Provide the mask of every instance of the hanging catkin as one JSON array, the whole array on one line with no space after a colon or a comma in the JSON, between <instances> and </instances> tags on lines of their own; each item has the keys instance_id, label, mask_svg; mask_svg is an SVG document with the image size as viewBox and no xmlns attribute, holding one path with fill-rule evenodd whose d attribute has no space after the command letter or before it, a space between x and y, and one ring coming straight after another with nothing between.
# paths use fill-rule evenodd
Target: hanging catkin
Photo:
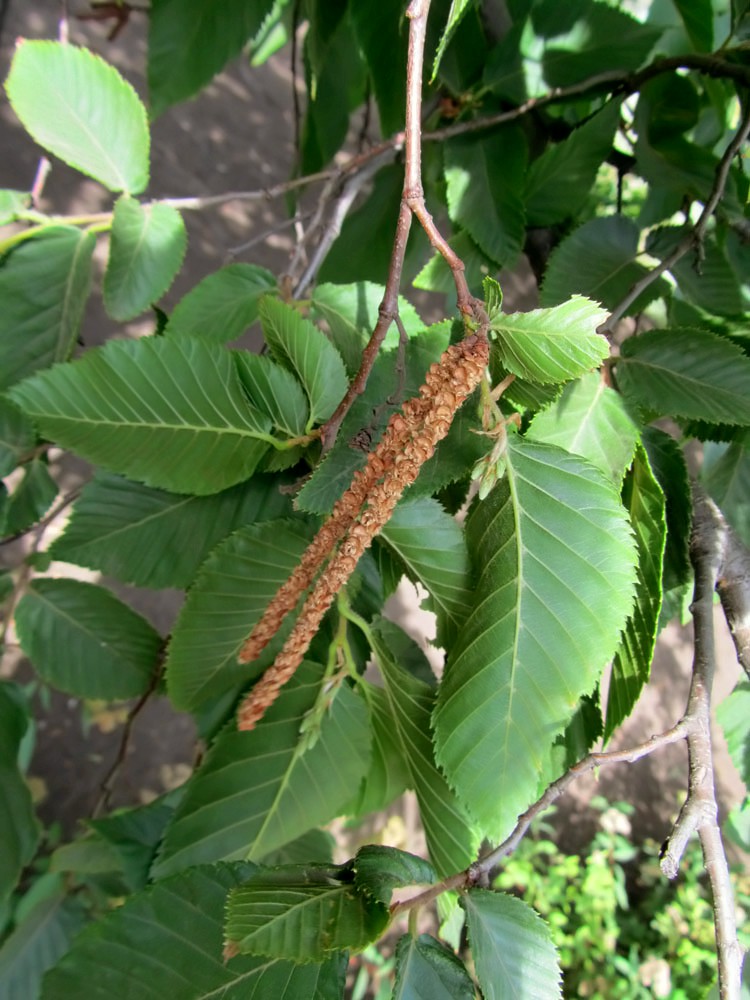
<instances>
[{"instance_id":1,"label":"hanging catkin","mask_svg":"<svg viewBox=\"0 0 750 1000\"><path fill-rule=\"evenodd\" d=\"M447 435L455 413L481 380L488 362L489 348L486 337L475 333L449 348L429 370L418 396L406 401L401 412L393 415L380 441L306 551L297 569L279 590L243 647L239 657L243 663L255 658L275 634L285 616L295 605L300 595L308 588L320 567L328 561L303 606L297 622L276 659L242 703L238 715L238 729L252 729L275 700L280 689L297 669L335 596L354 571L358 561L390 517L405 489L415 481L423 464L433 455L437 443Z\"/></svg>"}]
</instances>

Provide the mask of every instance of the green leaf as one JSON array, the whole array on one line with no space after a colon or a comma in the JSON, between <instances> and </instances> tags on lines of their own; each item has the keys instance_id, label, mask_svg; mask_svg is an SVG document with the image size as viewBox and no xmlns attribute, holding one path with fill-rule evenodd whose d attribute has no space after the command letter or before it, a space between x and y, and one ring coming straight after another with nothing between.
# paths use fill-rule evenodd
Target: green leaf
<instances>
[{"instance_id":1,"label":"green leaf","mask_svg":"<svg viewBox=\"0 0 750 1000\"><path fill-rule=\"evenodd\" d=\"M206 277L182 298L171 314L165 333L169 335L182 336L186 335L197 336L216 343L224 343L237 339L258 318L258 307L261 296L276 291L277 283L276 278L269 270L253 265L237 263L222 268Z\"/></svg>"},{"instance_id":2,"label":"green leaf","mask_svg":"<svg viewBox=\"0 0 750 1000\"><path fill-rule=\"evenodd\" d=\"M128 885L134 892L143 889L148 881L150 868L166 828L184 792L183 786L143 806L118 810L103 818L90 820L89 824L118 859Z\"/></svg>"},{"instance_id":3,"label":"green leaf","mask_svg":"<svg viewBox=\"0 0 750 1000\"><path fill-rule=\"evenodd\" d=\"M462 898L466 912L468 931L477 977L486 1000L502 1000L511 996L520 1000L551 1000L562 997L560 968L557 953L548 927L537 913L521 900L511 896L482 889L473 889Z\"/></svg>"},{"instance_id":4,"label":"green leaf","mask_svg":"<svg viewBox=\"0 0 750 1000\"><path fill-rule=\"evenodd\" d=\"M304 751L305 741L299 730L303 720L314 705L320 691L323 668L306 660L253 731L240 733L232 720L208 753L198 772L194 776L168 830L152 874L158 879L200 862L244 857L257 861L313 828L332 820L348 801L369 765L370 740L365 703L348 686L341 686L322 725L319 738L312 747Z\"/></svg>"},{"instance_id":5,"label":"green leaf","mask_svg":"<svg viewBox=\"0 0 750 1000\"><path fill-rule=\"evenodd\" d=\"M341 356L322 332L310 322L301 317L294 308L275 299L265 298L260 304L260 312L265 338L274 357L293 372L301 383L308 397L310 408L308 428L323 422L330 417L343 397L348 387L348 380Z\"/></svg>"},{"instance_id":6,"label":"green leaf","mask_svg":"<svg viewBox=\"0 0 750 1000\"><path fill-rule=\"evenodd\" d=\"M750 424L750 358L730 341L701 329L674 328L666 330L651 330L623 342L616 370L617 383L624 395L651 413L741 425Z\"/></svg>"},{"instance_id":7,"label":"green leaf","mask_svg":"<svg viewBox=\"0 0 750 1000\"><path fill-rule=\"evenodd\" d=\"M0 520L0 536L10 537L22 534L39 521L49 509L58 494L58 487L51 476L45 459L39 458L33 460L25 466L23 478L9 497Z\"/></svg>"},{"instance_id":8,"label":"green leaf","mask_svg":"<svg viewBox=\"0 0 750 1000\"><path fill-rule=\"evenodd\" d=\"M406 65L408 30L403 3L399 0L382 0L378 3L350 3L350 13L357 37L368 66L379 114L381 134L386 137L403 128L405 117L406 89L403 69ZM401 72L394 72L395 67L401 68Z\"/></svg>"},{"instance_id":9,"label":"green leaf","mask_svg":"<svg viewBox=\"0 0 750 1000\"><path fill-rule=\"evenodd\" d=\"M336 846L336 841L328 831L319 829L313 829L280 848L267 854L262 860L263 864L270 867L288 864L304 864L310 861L329 864L333 864L333 851Z\"/></svg>"},{"instance_id":10,"label":"green leaf","mask_svg":"<svg viewBox=\"0 0 750 1000\"><path fill-rule=\"evenodd\" d=\"M402 563L410 580L424 584L430 595L430 608L436 612L438 621L438 645L446 645L447 636L452 636L468 614L470 607L470 587L468 554L460 525L432 497L425 497L400 503L379 536Z\"/></svg>"},{"instance_id":11,"label":"green leaf","mask_svg":"<svg viewBox=\"0 0 750 1000\"><path fill-rule=\"evenodd\" d=\"M29 192L21 191L10 189L0 189L0 225L4 226L14 221L17 214L29 208L31 203L31 196Z\"/></svg>"},{"instance_id":12,"label":"green leaf","mask_svg":"<svg viewBox=\"0 0 750 1000\"><path fill-rule=\"evenodd\" d=\"M603 109L577 128L564 141L549 145L539 158L532 162L526 176L525 191L527 226L550 226L576 216L590 196L599 167L609 154L613 143L620 116L620 101L610 101Z\"/></svg>"},{"instance_id":13,"label":"green leaf","mask_svg":"<svg viewBox=\"0 0 750 1000\"><path fill-rule=\"evenodd\" d=\"M0 478L9 475L22 459L28 455L35 442L35 436L33 426L20 410L7 398L0 396Z\"/></svg>"},{"instance_id":14,"label":"green leaf","mask_svg":"<svg viewBox=\"0 0 750 1000\"><path fill-rule=\"evenodd\" d=\"M44 974L68 951L72 940L85 921L84 912L77 900L70 895L63 883L55 893L40 900L17 926L0 949L0 994L6 1000L30 1000L39 996Z\"/></svg>"},{"instance_id":15,"label":"green leaf","mask_svg":"<svg viewBox=\"0 0 750 1000\"><path fill-rule=\"evenodd\" d=\"M291 501L279 491L283 481L278 477L256 475L249 481L207 497L182 495L154 489L107 473L96 473L92 481L85 486L73 509L72 516L64 532L49 549L54 558L94 569L136 586L157 588L170 587L187 588L193 580L200 565L217 543L242 525L274 519L291 513Z\"/></svg>"},{"instance_id":16,"label":"green leaf","mask_svg":"<svg viewBox=\"0 0 750 1000\"><path fill-rule=\"evenodd\" d=\"M714 14L711 0L674 0L675 5L682 19L689 38L696 51L703 52L710 52L713 48L713 24Z\"/></svg>"},{"instance_id":17,"label":"green leaf","mask_svg":"<svg viewBox=\"0 0 750 1000\"><path fill-rule=\"evenodd\" d=\"M402 755L400 746L393 738L393 725L389 699L383 688L361 680L359 686L369 710L369 727L372 738L372 751L369 769L362 780L358 794L345 811L355 816L362 816L385 809L408 788L410 780L409 771Z\"/></svg>"},{"instance_id":18,"label":"green leaf","mask_svg":"<svg viewBox=\"0 0 750 1000\"><path fill-rule=\"evenodd\" d=\"M452 0L445 27L442 32L436 53L434 59L430 82L434 82L443 56L462 18L469 8L474 4L475 0Z\"/></svg>"},{"instance_id":19,"label":"green leaf","mask_svg":"<svg viewBox=\"0 0 750 1000\"><path fill-rule=\"evenodd\" d=\"M241 528L215 548L203 565L179 615L173 631L166 666L167 689L176 708L193 711L204 702L231 690L267 665L278 650L278 644L272 644L253 668L236 662L240 648L278 589L296 566L310 540L310 528L303 521L272 521Z\"/></svg>"},{"instance_id":20,"label":"green leaf","mask_svg":"<svg viewBox=\"0 0 750 1000\"><path fill-rule=\"evenodd\" d=\"M218 5L212 0L153 0L149 12L148 78L152 114L155 118L168 107L194 95L204 86L232 59L239 54L246 42L255 36L274 5L274 0L226 0Z\"/></svg>"},{"instance_id":21,"label":"green leaf","mask_svg":"<svg viewBox=\"0 0 750 1000\"><path fill-rule=\"evenodd\" d=\"M5 257L0 266L0 301L4 302L0 316L0 391L31 374L69 357L75 345L89 291L91 272L91 259L96 240L93 234L65 226L50 226L20 244Z\"/></svg>"},{"instance_id":22,"label":"green leaf","mask_svg":"<svg viewBox=\"0 0 750 1000\"><path fill-rule=\"evenodd\" d=\"M732 761L744 783L750 786L750 683L745 682L737 686L732 693L717 706L716 714L723 731Z\"/></svg>"},{"instance_id":23,"label":"green leaf","mask_svg":"<svg viewBox=\"0 0 750 1000\"><path fill-rule=\"evenodd\" d=\"M415 644L395 625L382 618L372 632L373 648L384 682L392 723L392 739L397 743L410 777L410 785L416 792L430 855L440 877L462 870L475 859L478 842L478 836L461 804L457 800L435 762L430 730L430 718L435 702L435 691L424 682L410 675L402 666L405 649Z\"/></svg>"},{"instance_id":24,"label":"green leaf","mask_svg":"<svg viewBox=\"0 0 750 1000\"><path fill-rule=\"evenodd\" d=\"M692 570L689 554L689 545L692 526L692 500L691 489L685 457L679 444L667 432L649 426L642 432L642 442L646 450L651 468L665 497L667 534L664 556L663 591L686 585L691 580Z\"/></svg>"},{"instance_id":25,"label":"green leaf","mask_svg":"<svg viewBox=\"0 0 750 1000\"><path fill-rule=\"evenodd\" d=\"M703 483L709 494L716 502L732 527L746 546L750 549L750 453L748 449L750 442L750 435L746 434L743 440L725 444L719 444L708 442L704 445L704 455L701 477Z\"/></svg>"},{"instance_id":26,"label":"green leaf","mask_svg":"<svg viewBox=\"0 0 750 1000\"><path fill-rule=\"evenodd\" d=\"M707 312L721 316L741 315L745 308L739 281L723 250L719 248L714 237L706 236L701 243L700 260L697 264L695 254L686 253L669 268L681 291L689 301ZM649 234L646 245L647 252L661 260L666 259L686 234L686 230L680 227L669 227L665 226Z\"/></svg>"},{"instance_id":27,"label":"green leaf","mask_svg":"<svg viewBox=\"0 0 750 1000\"><path fill-rule=\"evenodd\" d=\"M118 873L122 872L122 862L115 848L101 837L92 833L57 848L50 857L49 870L54 873L73 873L77 875L96 875Z\"/></svg>"},{"instance_id":28,"label":"green leaf","mask_svg":"<svg viewBox=\"0 0 750 1000\"><path fill-rule=\"evenodd\" d=\"M240 953L271 956L300 963L322 961L333 952L346 949L361 950L380 936L390 918L386 905L359 893L350 881L337 877L347 875L338 868L324 865L290 866L256 870L245 884L231 891L228 899L225 932L227 941L236 945Z\"/></svg>"},{"instance_id":29,"label":"green leaf","mask_svg":"<svg viewBox=\"0 0 750 1000\"><path fill-rule=\"evenodd\" d=\"M209 1000L220 996L224 1000L296 1000L300 997L340 1000L346 963L336 956L322 965L297 968L289 963L238 957L222 960L222 926L227 893L251 874L255 867L245 864L200 866L154 886L130 898L124 904L87 927L61 962L45 977L41 1000L69 1000L77 995L92 1000L110 1000L114 997L138 996L138 1000ZM102 964L102 955L107 955L106 964Z\"/></svg>"},{"instance_id":30,"label":"green leaf","mask_svg":"<svg viewBox=\"0 0 750 1000\"><path fill-rule=\"evenodd\" d=\"M507 369L522 378L543 383L565 382L598 366L610 354L607 339L595 332L608 314L597 303L576 295L563 304L549 309L533 310L525 313L499 314L492 322L491 330L499 342L502 362Z\"/></svg>"},{"instance_id":31,"label":"green leaf","mask_svg":"<svg viewBox=\"0 0 750 1000\"><path fill-rule=\"evenodd\" d=\"M479 248L472 238L464 230L460 230L447 241L450 247L464 263L465 268L464 275L470 290L480 298L483 292L482 285L487 275L496 271L495 265ZM418 273L413 282L414 287L423 290L455 295L455 284L452 273L443 256L436 252Z\"/></svg>"},{"instance_id":32,"label":"green leaf","mask_svg":"<svg viewBox=\"0 0 750 1000\"><path fill-rule=\"evenodd\" d=\"M619 215L597 218L585 223L563 240L550 256L541 292L541 305L550 306L564 302L574 294L579 293L598 301L609 310L614 309L635 283L648 273L649 268L636 262L638 252L639 230L633 221ZM642 311L650 301L665 294L668 287L664 279L657 279L628 308L626 315ZM586 261L586 267L581 267L581 261Z\"/></svg>"},{"instance_id":33,"label":"green leaf","mask_svg":"<svg viewBox=\"0 0 750 1000\"><path fill-rule=\"evenodd\" d=\"M103 285L104 303L108 313L116 320L123 321L133 319L159 300L170 286L183 261L187 238L185 227L180 213L170 205L155 203L144 207L134 198L123 194L115 205L108 262Z\"/></svg>"},{"instance_id":34,"label":"green leaf","mask_svg":"<svg viewBox=\"0 0 750 1000\"><path fill-rule=\"evenodd\" d=\"M477 572L474 608L450 654L439 693L435 718L437 758L460 797L491 839L500 840L511 830L520 812L536 797L538 779L550 741L565 729L582 694L591 691L615 650L633 600L634 558L632 535L615 486L590 464L555 447L513 438L508 440L506 478L474 509L466 525L467 539Z\"/></svg>"},{"instance_id":35,"label":"green leaf","mask_svg":"<svg viewBox=\"0 0 750 1000\"><path fill-rule=\"evenodd\" d=\"M437 882L437 874L431 864L416 855L383 845L364 845L357 853L352 863L356 886L359 891L389 906L394 889L415 885L429 885Z\"/></svg>"},{"instance_id":36,"label":"green leaf","mask_svg":"<svg viewBox=\"0 0 750 1000\"><path fill-rule=\"evenodd\" d=\"M288 370L267 357L245 352L235 352L234 356L240 379L248 393L252 404L269 416L275 428L290 437L303 436L309 419L309 408L307 399L303 390L296 378Z\"/></svg>"},{"instance_id":37,"label":"green leaf","mask_svg":"<svg viewBox=\"0 0 750 1000\"><path fill-rule=\"evenodd\" d=\"M81 360L35 376L12 390L10 396L33 418L44 435L106 469L145 482L148 486L201 495L216 493L249 477L268 447L269 418L248 404L230 353L196 339L148 338L114 341L87 353Z\"/></svg>"},{"instance_id":38,"label":"green leaf","mask_svg":"<svg viewBox=\"0 0 750 1000\"><path fill-rule=\"evenodd\" d=\"M632 459L638 437L638 429L628 413L620 395L605 384L598 373L591 373L566 386L558 400L534 417L527 432L528 438L557 446L585 458L602 471L615 485L619 486Z\"/></svg>"},{"instance_id":39,"label":"green leaf","mask_svg":"<svg viewBox=\"0 0 750 1000\"><path fill-rule=\"evenodd\" d=\"M15 887L23 869L32 859L36 850L40 832L39 825L35 817L31 794L20 770L18 760L20 745L28 727L29 717L20 688L9 682L3 680L0 684L0 838L3 846L0 852L0 901L4 901ZM8 956L3 948L0 952L0 983Z\"/></svg>"},{"instance_id":40,"label":"green leaf","mask_svg":"<svg viewBox=\"0 0 750 1000\"><path fill-rule=\"evenodd\" d=\"M87 49L57 42L22 40L16 48L6 88L11 105L26 129L41 146L76 169L94 178L112 191L126 191L135 194L144 190L149 180L149 132L146 111L134 89L115 68Z\"/></svg>"},{"instance_id":41,"label":"green leaf","mask_svg":"<svg viewBox=\"0 0 750 1000\"><path fill-rule=\"evenodd\" d=\"M161 645L161 638L149 623L105 589L92 584L68 579L41 578L34 581L16 610L16 625L21 646L43 678L58 689L83 697L110 700L135 696L143 693L152 681Z\"/></svg>"},{"instance_id":42,"label":"green leaf","mask_svg":"<svg viewBox=\"0 0 750 1000\"><path fill-rule=\"evenodd\" d=\"M475 1000L475 987L463 964L455 954L430 935L423 934L416 938L406 933L399 940L396 947L396 976L392 1000Z\"/></svg>"},{"instance_id":43,"label":"green leaf","mask_svg":"<svg viewBox=\"0 0 750 1000\"><path fill-rule=\"evenodd\" d=\"M608 741L614 731L634 708L642 689L649 679L661 608L663 560L666 537L665 502L663 493L653 474L644 447L638 445L632 470L625 482L623 498L635 535L638 555L635 604L624 630L614 659L610 683L603 740Z\"/></svg>"},{"instance_id":44,"label":"green leaf","mask_svg":"<svg viewBox=\"0 0 750 1000\"><path fill-rule=\"evenodd\" d=\"M512 266L521 252L525 238L525 219L523 195L527 163L526 143L522 131L514 126L507 126L493 131L492 136L461 137L450 140L445 145L445 169L448 208L452 221L466 230L483 252L499 266Z\"/></svg>"}]
</instances>

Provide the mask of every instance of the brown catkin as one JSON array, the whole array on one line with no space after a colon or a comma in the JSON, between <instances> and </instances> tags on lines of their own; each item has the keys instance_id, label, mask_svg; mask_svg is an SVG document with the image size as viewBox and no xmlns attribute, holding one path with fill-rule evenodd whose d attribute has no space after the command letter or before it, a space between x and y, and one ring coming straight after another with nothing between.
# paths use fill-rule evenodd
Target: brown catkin
<instances>
[{"instance_id":1,"label":"brown catkin","mask_svg":"<svg viewBox=\"0 0 750 1000\"><path fill-rule=\"evenodd\" d=\"M404 490L415 481L423 464L433 455L437 443L446 436L456 411L480 382L488 361L489 347L485 337L473 335L447 349L438 364L432 365L420 390L420 396L406 401L402 411L402 421L391 421L380 443L372 454L378 461L388 455L382 480L373 482L357 512L362 517L352 521L341 536L343 540L305 602L297 622L274 662L244 700L238 712L238 729L251 730L274 702L280 689L297 669L335 596L354 571L360 558L389 519ZM309 548L316 544L319 534Z\"/></svg>"}]
</instances>

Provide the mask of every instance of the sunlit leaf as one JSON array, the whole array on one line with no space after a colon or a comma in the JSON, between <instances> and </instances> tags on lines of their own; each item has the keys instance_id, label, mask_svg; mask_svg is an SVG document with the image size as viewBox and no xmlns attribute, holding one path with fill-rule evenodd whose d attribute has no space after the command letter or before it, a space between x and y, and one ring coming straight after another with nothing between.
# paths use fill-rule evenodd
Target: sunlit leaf
<instances>
[{"instance_id":1,"label":"sunlit leaf","mask_svg":"<svg viewBox=\"0 0 750 1000\"><path fill-rule=\"evenodd\" d=\"M542 383L564 382L595 368L609 355L609 345L604 337L596 333L596 328L605 320L607 313L595 302L577 295L563 304L552 308L512 314L498 314L492 322L491 330L499 342L502 361L507 369L522 378Z\"/></svg>"},{"instance_id":2,"label":"sunlit leaf","mask_svg":"<svg viewBox=\"0 0 750 1000\"><path fill-rule=\"evenodd\" d=\"M111 190L139 193L146 187L149 177L149 131L145 108L132 87L115 68L89 50L60 42L23 40L17 45L6 88L11 105L27 130L40 145L70 165L94 178Z\"/></svg>"},{"instance_id":3,"label":"sunlit leaf","mask_svg":"<svg viewBox=\"0 0 750 1000\"><path fill-rule=\"evenodd\" d=\"M218 343L228 342L237 338L257 319L259 302L262 295L274 292L277 285L275 276L269 270L253 265L237 263L222 268L206 277L181 299L171 314L165 331L167 335L193 335Z\"/></svg>"},{"instance_id":4,"label":"sunlit leaf","mask_svg":"<svg viewBox=\"0 0 750 1000\"><path fill-rule=\"evenodd\" d=\"M718 444L708 441L704 446L704 458L701 476L704 484L710 495L717 503L730 524L746 546L750 547L750 434L746 434L743 440L725 444Z\"/></svg>"},{"instance_id":5,"label":"sunlit leaf","mask_svg":"<svg viewBox=\"0 0 750 1000\"><path fill-rule=\"evenodd\" d=\"M109 258L103 285L104 303L108 312L114 319L122 321L134 318L158 301L169 287L183 260L187 237L182 217L177 210L166 204L142 205L133 197L121 196L115 206L111 237Z\"/></svg>"},{"instance_id":6,"label":"sunlit leaf","mask_svg":"<svg viewBox=\"0 0 750 1000\"><path fill-rule=\"evenodd\" d=\"M146 690L153 677L162 639L149 623L108 591L95 585L69 579L38 578L33 582L16 610L16 625L21 645L39 673L47 682L64 691L84 697L111 700L139 695Z\"/></svg>"},{"instance_id":7,"label":"sunlit leaf","mask_svg":"<svg viewBox=\"0 0 750 1000\"><path fill-rule=\"evenodd\" d=\"M439 692L435 720L437 758L460 798L492 839L501 839L510 831L519 813L536 797L538 778L549 743L564 730L582 694L591 691L613 653L633 602L634 560L632 535L615 486L590 464L555 447L512 438L508 441L506 478L473 511L467 523L467 539L477 575L474 608L451 651Z\"/></svg>"},{"instance_id":8,"label":"sunlit leaf","mask_svg":"<svg viewBox=\"0 0 750 1000\"><path fill-rule=\"evenodd\" d=\"M33 418L44 435L106 469L144 482L150 486L186 493L211 494L248 478L267 449L271 420L249 405L229 352L193 338L145 338L138 340L116 340L87 353L81 360L32 377L13 389L10 396Z\"/></svg>"},{"instance_id":9,"label":"sunlit leaf","mask_svg":"<svg viewBox=\"0 0 750 1000\"><path fill-rule=\"evenodd\" d=\"M626 470L631 461L638 436L638 428L628 413L620 395L606 385L599 374L591 373L566 386L561 395L553 404L535 416L531 422L527 436L532 439L555 445L587 459L595 465L617 485L621 483Z\"/></svg>"},{"instance_id":10,"label":"sunlit leaf","mask_svg":"<svg viewBox=\"0 0 750 1000\"><path fill-rule=\"evenodd\" d=\"M503 1000L511 996L520 1000L554 1000L562 997L559 959L548 927L537 913L521 900L508 895L475 888L462 898L466 913L469 938L478 979L484 996L489 1000Z\"/></svg>"}]
</instances>

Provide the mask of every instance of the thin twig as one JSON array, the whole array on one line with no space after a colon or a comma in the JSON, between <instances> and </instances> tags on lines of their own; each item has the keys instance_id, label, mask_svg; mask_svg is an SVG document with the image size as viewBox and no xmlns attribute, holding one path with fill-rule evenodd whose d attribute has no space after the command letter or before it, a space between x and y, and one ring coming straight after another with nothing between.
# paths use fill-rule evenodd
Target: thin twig
<instances>
[{"instance_id":1,"label":"thin twig","mask_svg":"<svg viewBox=\"0 0 750 1000\"><path fill-rule=\"evenodd\" d=\"M116 756L112 764L100 784L100 793L92 811L92 818L96 818L109 808L111 798L117 778L124 765L127 755L134 725L136 720L154 693L161 679L163 672L162 654L160 654L160 661L158 667L154 670L148 687L139 698L129 711L124 724Z\"/></svg>"},{"instance_id":2,"label":"thin twig","mask_svg":"<svg viewBox=\"0 0 750 1000\"><path fill-rule=\"evenodd\" d=\"M606 322L599 327L600 333L612 333L619 321L635 300L655 281L664 273L669 270L692 248L700 248L709 222L723 196L733 159L747 139L750 132L750 101L748 101L740 127L726 149L717 166L714 182L710 194L698 219L693 227L689 228L672 252L638 281L632 287L611 313Z\"/></svg>"}]
</instances>

